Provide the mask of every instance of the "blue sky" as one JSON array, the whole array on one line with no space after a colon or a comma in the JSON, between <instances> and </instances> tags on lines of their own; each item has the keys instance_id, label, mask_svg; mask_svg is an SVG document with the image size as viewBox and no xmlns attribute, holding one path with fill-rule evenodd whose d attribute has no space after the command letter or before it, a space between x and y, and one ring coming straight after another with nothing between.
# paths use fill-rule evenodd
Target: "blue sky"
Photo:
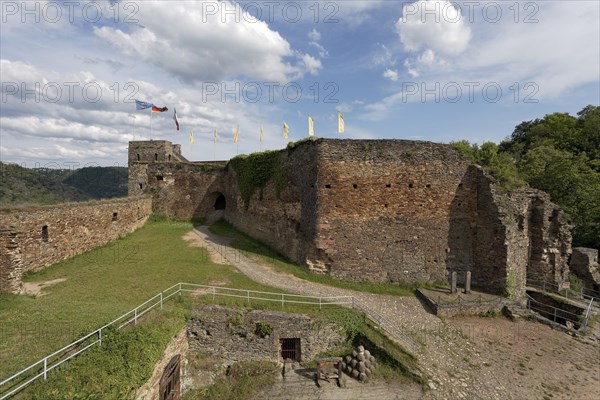
<instances>
[{"instance_id":1,"label":"blue sky","mask_svg":"<svg viewBox=\"0 0 600 400\"><path fill-rule=\"evenodd\" d=\"M316 137L417 139L444 142L466 139L473 142L502 141L518 123L557 111L575 113L588 104L600 105L600 1L485 1L449 2L445 0L391 1L137 1L117 2L5 1L1 3L0 47L2 95L0 159L4 162L14 162L26 166L79 167L87 165L125 165L128 139L164 139L183 144L183 154L193 160L228 159L237 154L284 147L283 121L290 126L290 141L307 137L307 116L315 118ZM168 112L154 115L135 110L134 98L170 108ZM337 111L345 115L346 133L337 135ZM177 133L172 117L176 107L181 128ZM240 141L236 146L231 138L239 125ZM219 136L215 146L211 138L215 127ZM189 144L189 132L194 131L195 144ZM261 125L264 132L263 143L258 142Z\"/></svg>"}]
</instances>

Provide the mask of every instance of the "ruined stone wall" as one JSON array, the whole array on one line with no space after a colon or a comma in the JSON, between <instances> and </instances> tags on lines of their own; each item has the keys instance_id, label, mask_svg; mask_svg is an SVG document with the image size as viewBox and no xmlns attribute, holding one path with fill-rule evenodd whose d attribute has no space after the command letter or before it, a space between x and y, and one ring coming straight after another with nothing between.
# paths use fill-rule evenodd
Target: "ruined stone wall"
<instances>
[{"instance_id":1,"label":"ruined stone wall","mask_svg":"<svg viewBox=\"0 0 600 400\"><path fill-rule=\"evenodd\" d=\"M187 324L187 328L190 352L200 352L210 354L232 362L250 360L270 360L276 362L282 361L280 353L281 349L280 338L300 338L302 360L307 361L311 360L322 352L333 349L340 345L345 339L341 328L329 323L324 323L319 320L305 315L282 312L257 310L227 307L215 305L206 305L195 309L196 316L191 318ZM274 329L268 337L262 337L256 333L256 324L260 321L269 325Z\"/></svg>"},{"instance_id":2,"label":"ruined stone wall","mask_svg":"<svg viewBox=\"0 0 600 400\"><path fill-rule=\"evenodd\" d=\"M600 292L600 265L598 262L598 250L587 248L578 247L573 249L572 256L570 262L570 271L582 280L585 288L596 292Z\"/></svg>"},{"instance_id":3,"label":"ruined stone wall","mask_svg":"<svg viewBox=\"0 0 600 400\"><path fill-rule=\"evenodd\" d=\"M153 197L153 212L175 219L206 219L214 209L215 201L220 194L225 194L223 163L203 163L199 164L167 163L154 163L147 166L148 191L145 191Z\"/></svg>"},{"instance_id":4,"label":"ruined stone wall","mask_svg":"<svg viewBox=\"0 0 600 400\"><path fill-rule=\"evenodd\" d=\"M41 269L114 240L131 232L144 224L151 212L151 199L142 197L80 203L72 203L53 206L11 210L0 212L0 290L19 293L22 287L21 280L23 272Z\"/></svg>"},{"instance_id":5,"label":"ruined stone wall","mask_svg":"<svg viewBox=\"0 0 600 400\"><path fill-rule=\"evenodd\" d=\"M551 202L547 194L536 189L524 188L507 191L495 185L492 178L486 174L479 168L474 167L477 171L477 222L474 234L475 240L474 251L473 284L477 286L518 298L523 296L527 280L545 281L560 284L568 280L568 261L571 250L571 239L570 228L562 211Z\"/></svg>"},{"instance_id":6,"label":"ruined stone wall","mask_svg":"<svg viewBox=\"0 0 600 400\"><path fill-rule=\"evenodd\" d=\"M307 253L314 244L317 196L316 186L317 174L315 145L311 142L292 150L280 152L280 164L286 181L284 189L278 194L274 182L270 181L261 189L257 189L251 197L247 207L243 200L238 186L236 170L229 164L225 183L228 204L225 213L225 218L240 230L263 242L295 262L304 265L306 261Z\"/></svg>"},{"instance_id":7,"label":"ruined stone wall","mask_svg":"<svg viewBox=\"0 0 600 400\"><path fill-rule=\"evenodd\" d=\"M474 180L467 174L469 163L450 146L425 142L391 140L371 141L326 140L318 144L318 229L314 251L308 259L309 266L316 270L325 271L338 278L384 282L420 282L446 279L447 270L469 269L471 263L472 241L470 228L475 211Z\"/></svg>"},{"instance_id":8,"label":"ruined stone wall","mask_svg":"<svg viewBox=\"0 0 600 400\"><path fill-rule=\"evenodd\" d=\"M458 271L459 283L464 280L467 271L471 271L474 286L516 297L523 295L527 278L559 283L567 279L571 236L564 215L542 191L525 189L508 192L497 187L493 179L458 153L451 145L401 140L350 140L317 139L304 141L265 157L266 164L273 162L273 154L277 155L277 168L284 176L275 177L254 190L248 201L244 201L237 162L211 166L179 161L137 161L137 152L130 150L130 179L147 182L142 192L152 194L154 211L172 217L182 218L222 216L242 231L265 243L290 259L316 272L330 274L338 278L363 281L413 283L446 280L449 272ZM220 214L215 214L216 198L222 194L227 204ZM156 152L156 144L152 141L146 157L169 158ZM255 162L249 164L260 175L265 165ZM169 143L162 151L168 152L175 147Z\"/></svg>"}]
</instances>

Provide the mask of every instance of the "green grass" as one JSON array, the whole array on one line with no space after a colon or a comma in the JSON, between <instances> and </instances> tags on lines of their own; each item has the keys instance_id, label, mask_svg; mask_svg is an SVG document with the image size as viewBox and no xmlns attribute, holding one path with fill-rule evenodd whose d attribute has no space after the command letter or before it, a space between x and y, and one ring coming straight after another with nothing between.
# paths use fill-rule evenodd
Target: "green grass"
<instances>
[{"instance_id":1,"label":"green grass","mask_svg":"<svg viewBox=\"0 0 600 400\"><path fill-rule=\"evenodd\" d=\"M258 241L239 231L226 221L221 220L210 226L210 231L215 234L221 236L231 238L231 246L241 251L246 255L253 259L267 263L275 267L279 271L291 274L299 278L310 281L340 288L358 291L368 292L378 294L402 296L414 296L417 285L388 284L382 283L359 282L336 279L330 276L312 273L305 268L291 262L268 246ZM430 284L420 284L419 287L430 287L435 286Z\"/></svg>"},{"instance_id":2,"label":"green grass","mask_svg":"<svg viewBox=\"0 0 600 400\"><path fill-rule=\"evenodd\" d=\"M191 223L175 222L148 222L145 226L126 237L36 273L27 274L24 281L33 282L64 278L65 281L45 289L49 294L37 298L0 292L0 379L5 378L43 357L132 309L159 292L180 281L202 284L220 283L225 286L274 291L256 283L230 266L213 264L209 259L206 249L190 246L180 237L192 229Z\"/></svg>"},{"instance_id":3,"label":"green grass","mask_svg":"<svg viewBox=\"0 0 600 400\"><path fill-rule=\"evenodd\" d=\"M245 400L251 398L262 389L274 383L275 381L275 374L280 371L276 364L268 361L249 361L245 362L239 362L232 365L226 377L220 378L212 385L207 388L190 392L183 396L182 400L228 400L232 399L241 400Z\"/></svg>"},{"instance_id":4,"label":"green grass","mask_svg":"<svg viewBox=\"0 0 600 400\"><path fill-rule=\"evenodd\" d=\"M261 285L251 280L231 266L214 264L209 259L206 249L191 246L181 238L192 229L190 222L171 222L153 217L144 227L121 239L36 273L28 273L24 279L27 283L62 278L66 281L44 289L48 294L36 298L0 293L0 380L101 326L137 306L157 293L178 282L217 285L278 293L280 290ZM46 399L122 399L147 380L170 339L184 326L186 318L190 318L192 304L213 301L209 298L192 298L184 296L166 303L164 311L151 311L141 324L118 331L105 331L103 346L95 346L49 373L49 380L45 383L39 380L17 398ZM218 303L262 309L275 309L308 314L344 326L351 340L366 338L375 344L379 340L390 348L397 348L394 358L408 372L416 361L393 342L375 336L363 315L337 306L319 308L305 305L294 305L252 300L250 305L245 299L217 298ZM254 376L240 376L239 382L232 387L226 382L206 393L216 396L220 393L252 391L255 384L268 384L268 380ZM409 376L396 366L391 366L403 376Z\"/></svg>"}]
</instances>

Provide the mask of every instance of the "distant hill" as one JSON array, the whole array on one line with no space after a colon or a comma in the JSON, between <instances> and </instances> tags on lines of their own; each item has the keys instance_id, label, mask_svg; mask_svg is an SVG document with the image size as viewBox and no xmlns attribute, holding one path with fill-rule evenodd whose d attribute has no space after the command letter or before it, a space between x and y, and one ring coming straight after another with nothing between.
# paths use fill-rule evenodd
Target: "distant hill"
<instances>
[{"instance_id":1,"label":"distant hill","mask_svg":"<svg viewBox=\"0 0 600 400\"><path fill-rule=\"evenodd\" d=\"M88 167L75 170L61 169L37 168L29 169L13 164L0 163L0 207L4 208L40 205L48 205L66 202L73 202L127 196L128 172L127 167Z\"/></svg>"}]
</instances>

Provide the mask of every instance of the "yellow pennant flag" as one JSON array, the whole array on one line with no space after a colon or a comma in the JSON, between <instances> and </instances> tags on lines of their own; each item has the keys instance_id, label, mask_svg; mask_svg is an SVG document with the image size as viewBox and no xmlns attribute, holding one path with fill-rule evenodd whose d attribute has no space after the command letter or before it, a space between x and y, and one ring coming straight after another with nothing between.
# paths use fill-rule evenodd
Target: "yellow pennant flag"
<instances>
[{"instance_id":1,"label":"yellow pennant flag","mask_svg":"<svg viewBox=\"0 0 600 400\"><path fill-rule=\"evenodd\" d=\"M284 122L283 126L284 138L284 139L288 139L289 133L289 126Z\"/></svg>"},{"instance_id":2,"label":"yellow pennant flag","mask_svg":"<svg viewBox=\"0 0 600 400\"><path fill-rule=\"evenodd\" d=\"M338 133L340 133L340 134L345 132L345 128L344 119L343 115L339 112L338 113Z\"/></svg>"},{"instance_id":3,"label":"yellow pennant flag","mask_svg":"<svg viewBox=\"0 0 600 400\"><path fill-rule=\"evenodd\" d=\"M262 144L263 136L263 129L261 125L260 130L260 141Z\"/></svg>"},{"instance_id":4,"label":"yellow pennant flag","mask_svg":"<svg viewBox=\"0 0 600 400\"><path fill-rule=\"evenodd\" d=\"M194 140L193 131L190 131L189 139L191 144L194 144Z\"/></svg>"},{"instance_id":5,"label":"yellow pennant flag","mask_svg":"<svg viewBox=\"0 0 600 400\"><path fill-rule=\"evenodd\" d=\"M216 143L217 139L217 131L215 127L213 134L213 142Z\"/></svg>"},{"instance_id":6,"label":"yellow pennant flag","mask_svg":"<svg viewBox=\"0 0 600 400\"><path fill-rule=\"evenodd\" d=\"M239 139L239 125L236 129L233 140L234 143L237 143Z\"/></svg>"},{"instance_id":7,"label":"yellow pennant flag","mask_svg":"<svg viewBox=\"0 0 600 400\"><path fill-rule=\"evenodd\" d=\"M308 131L308 135L312 137L315 133L314 132L314 120L310 115L308 118L308 124L309 128Z\"/></svg>"}]
</instances>

